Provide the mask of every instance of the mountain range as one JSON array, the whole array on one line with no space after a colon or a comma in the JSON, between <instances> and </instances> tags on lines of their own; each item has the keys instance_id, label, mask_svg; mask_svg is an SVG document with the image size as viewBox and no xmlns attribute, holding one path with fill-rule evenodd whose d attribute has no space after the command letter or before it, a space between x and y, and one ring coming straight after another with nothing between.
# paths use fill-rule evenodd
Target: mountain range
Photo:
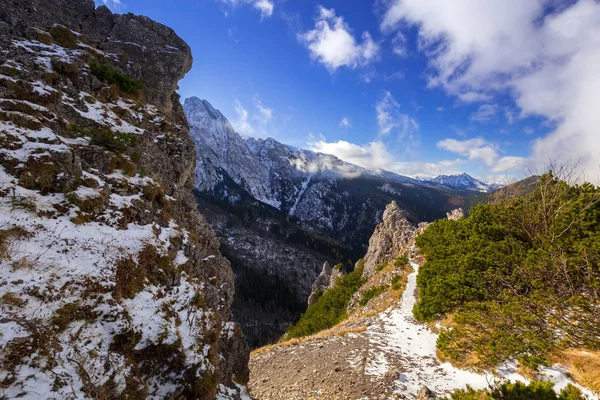
<instances>
[{"instance_id":1,"label":"mountain range","mask_svg":"<svg viewBox=\"0 0 600 400\"><path fill-rule=\"evenodd\" d=\"M442 175L432 178L416 178L422 184L428 186L451 190L461 189L484 193L490 193L504 186L504 185L496 183L485 183L465 173L458 173L460 174Z\"/></svg>"},{"instance_id":2,"label":"mountain range","mask_svg":"<svg viewBox=\"0 0 600 400\"><path fill-rule=\"evenodd\" d=\"M429 180L415 179L384 170L370 170L344 161L334 156L301 149L281 143L274 139L242 138L225 116L207 101L193 97L185 100L183 107L190 126L190 134L196 145L195 189L200 209L219 237L222 251L233 261L238 297L247 294L248 298L234 303L234 314L247 319L249 315L264 315L262 323L256 320L240 321L251 344L258 345L270 340L277 340L283 328L303 311L313 283L326 261L336 264L341 262L350 270L354 262L365 254L373 229L381 220L384 208L392 201L396 201L413 224L443 218L450 210L468 205L468 199L493 187L464 174L456 177L440 177ZM294 298L290 303L261 298L260 291L273 290L274 281L283 298ZM277 319L282 326L278 328L271 325ZM254 333L263 338L253 342ZM256 304L257 296L264 301ZM253 333L247 331L262 326ZM265 335L265 329L273 333ZM254 310L247 309L256 305Z\"/></svg>"}]
</instances>

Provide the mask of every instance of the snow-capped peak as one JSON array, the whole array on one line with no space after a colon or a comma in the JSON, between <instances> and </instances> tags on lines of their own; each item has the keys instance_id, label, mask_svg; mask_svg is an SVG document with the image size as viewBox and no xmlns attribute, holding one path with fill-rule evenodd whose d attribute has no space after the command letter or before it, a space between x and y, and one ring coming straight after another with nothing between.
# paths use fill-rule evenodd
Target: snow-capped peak
<instances>
[{"instance_id":1,"label":"snow-capped peak","mask_svg":"<svg viewBox=\"0 0 600 400\"><path fill-rule=\"evenodd\" d=\"M483 192L489 192L498 188L498 185L485 183L473 177L466 173L456 173L458 174L442 175L429 179L418 179L433 186L439 186Z\"/></svg>"}]
</instances>

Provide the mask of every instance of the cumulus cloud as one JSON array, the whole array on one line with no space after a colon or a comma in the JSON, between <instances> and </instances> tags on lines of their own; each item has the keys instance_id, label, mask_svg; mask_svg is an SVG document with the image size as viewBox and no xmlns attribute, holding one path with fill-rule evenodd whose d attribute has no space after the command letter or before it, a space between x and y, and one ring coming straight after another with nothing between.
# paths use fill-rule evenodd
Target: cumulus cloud
<instances>
[{"instance_id":1,"label":"cumulus cloud","mask_svg":"<svg viewBox=\"0 0 600 400\"><path fill-rule=\"evenodd\" d=\"M376 104L376 113L379 130L379 135L383 136L387 135L396 129L400 137L402 138L411 136L419 130L419 125L415 119L406 114L400 113L400 105L389 91L383 91L379 99Z\"/></svg>"},{"instance_id":2,"label":"cumulus cloud","mask_svg":"<svg viewBox=\"0 0 600 400\"><path fill-rule=\"evenodd\" d=\"M552 0L523 1L519 0L456 0L451 2L440 0L391 0L383 17L381 27L383 31L395 31L407 26L418 28L418 49L429 57L428 86L440 87L465 102L488 101L498 95L510 94L519 110L519 116L540 115L557 124L553 131L533 142L530 159L538 167L545 165L549 158L559 161L578 159L586 171L588 179L596 180L600 174L600 135L596 134L600 122L600 113L596 112L600 105L600 75L597 71L600 60L600 3L593 0L582 0L562 3Z\"/></svg>"},{"instance_id":3,"label":"cumulus cloud","mask_svg":"<svg viewBox=\"0 0 600 400\"><path fill-rule=\"evenodd\" d=\"M265 105L256 97L254 100L255 111L251 114L242 104L237 98L234 102L234 107L236 114L236 118L232 122L233 129L243 136L264 136L266 133L266 127L273 117L273 110Z\"/></svg>"},{"instance_id":4,"label":"cumulus cloud","mask_svg":"<svg viewBox=\"0 0 600 400\"><path fill-rule=\"evenodd\" d=\"M262 18L269 17L271 17L273 13L274 7L274 3L270 0L259 0L254 3L254 7L260 11L261 15Z\"/></svg>"},{"instance_id":5,"label":"cumulus cloud","mask_svg":"<svg viewBox=\"0 0 600 400\"><path fill-rule=\"evenodd\" d=\"M465 157L470 161L482 163L488 167L494 172L500 172L513 171L525 168L528 164L526 159L522 157L516 157L510 156L500 157L499 153L499 149L497 145L489 142L482 138L476 138L464 140L459 140L448 138L437 142L436 146L441 149L455 153Z\"/></svg>"},{"instance_id":6,"label":"cumulus cloud","mask_svg":"<svg viewBox=\"0 0 600 400\"><path fill-rule=\"evenodd\" d=\"M244 136L250 136L254 134L255 130L251 124L249 120L249 115L248 111L244 108L238 99L235 99L234 106L237 116L236 120L233 121L232 124L235 130L240 134Z\"/></svg>"},{"instance_id":7,"label":"cumulus cloud","mask_svg":"<svg viewBox=\"0 0 600 400\"><path fill-rule=\"evenodd\" d=\"M216 0L224 5L230 8L234 8L243 5L251 5L261 13L261 19L271 17L273 13L274 9L274 5L273 0Z\"/></svg>"},{"instance_id":8,"label":"cumulus cloud","mask_svg":"<svg viewBox=\"0 0 600 400\"><path fill-rule=\"evenodd\" d=\"M318 15L313 29L298 36L299 40L306 45L310 53L312 59L324 65L329 71L333 72L341 67L347 67L352 69L369 64L377 58L379 51L379 45L373 41L371 35L367 32L363 33L360 42L355 38L351 29L342 17L336 16L334 9L329 9L319 6L318 11Z\"/></svg>"},{"instance_id":9,"label":"cumulus cloud","mask_svg":"<svg viewBox=\"0 0 600 400\"><path fill-rule=\"evenodd\" d=\"M352 126L352 124L349 118L345 116L344 116L340 122L339 125L339 127L346 128L351 128Z\"/></svg>"},{"instance_id":10,"label":"cumulus cloud","mask_svg":"<svg viewBox=\"0 0 600 400\"><path fill-rule=\"evenodd\" d=\"M371 142L363 145L359 145L342 140L335 142L328 142L323 139L309 144L310 150L317 152L333 155L345 161L373 171L378 169L382 169L407 176L416 176L431 177L442 174L452 173L456 172L456 166L460 165L462 160L445 160L438 162L420 162L400 161L389 151L384 143L380 141Z\"/></svg>"}]
</instances>

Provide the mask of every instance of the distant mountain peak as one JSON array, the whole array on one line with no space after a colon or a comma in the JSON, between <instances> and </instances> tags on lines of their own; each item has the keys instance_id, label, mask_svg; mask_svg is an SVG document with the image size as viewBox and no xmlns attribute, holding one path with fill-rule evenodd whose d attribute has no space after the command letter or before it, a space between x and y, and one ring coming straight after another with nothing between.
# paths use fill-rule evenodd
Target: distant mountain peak
<instances>
[{"instance_id":1,"label":"distant mountain peak","mask_svg":"<svg viewBox=\"0 0 600 400\"><path fill-rule=\"evenodd\" d=\"M438 187L443 187L460 189L488 193L502 186L501 185L485 183L480 180L473 177L465 172L459 173L445 175L440 175L436 177L428 179L418 178L417 179L431 186Z\"/></svg>"}]
</instances>

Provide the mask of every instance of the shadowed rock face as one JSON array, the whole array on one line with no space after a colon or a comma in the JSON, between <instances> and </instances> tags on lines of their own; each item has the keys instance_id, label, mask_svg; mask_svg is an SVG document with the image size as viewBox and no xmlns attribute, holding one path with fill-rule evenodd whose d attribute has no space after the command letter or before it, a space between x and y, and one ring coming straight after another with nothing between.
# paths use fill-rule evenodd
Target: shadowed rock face
<instances>
[{"instance_id":1,"label":"shadowed rock face","mask_svg":"<svg viewBox=\"0 0 600 400\"><path fill-rule=\"evenodd\" d=\"M115 65L133 78L141 80L144 85L144 95L146 101L157 106L163 111L169 110L175 105L172 101L171 96L177 88L178 82L192 67L192 57L190 48L172 29L143 16L113 14L105 5L95 9L94 0L2 0L2 9L6 16L6 22L14 28L22 30L30 29L34 27L49 28L56 24L62 25L86 36L90 45L98 49L123 56L120 65Z\"/></svg>"}]
</instances>

